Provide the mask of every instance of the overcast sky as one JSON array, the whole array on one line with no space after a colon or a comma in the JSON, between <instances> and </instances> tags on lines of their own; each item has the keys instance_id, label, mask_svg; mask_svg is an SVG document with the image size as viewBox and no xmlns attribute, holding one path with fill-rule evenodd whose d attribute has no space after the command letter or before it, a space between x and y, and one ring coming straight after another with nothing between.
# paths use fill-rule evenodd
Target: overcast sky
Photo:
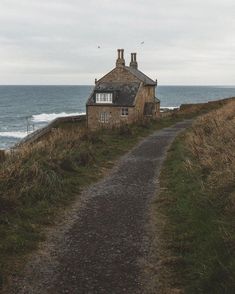
<instances>
[{"instance_id":1,"label":"overcast sky","mask_svg":"<svg viewBox=\"0 0 235 294\"><path fill-rule=\"evenodd\" d=\"M93 84L95 78L99 78L114 67L117 48L124 48L126 64L130 63L130 52L137 52L137 57L140 69L154 79L158 78L160 85L174 84L189 85L235 85L235 0L95 0L0 0L0 84Z\"/></svg>"}]
</instances>

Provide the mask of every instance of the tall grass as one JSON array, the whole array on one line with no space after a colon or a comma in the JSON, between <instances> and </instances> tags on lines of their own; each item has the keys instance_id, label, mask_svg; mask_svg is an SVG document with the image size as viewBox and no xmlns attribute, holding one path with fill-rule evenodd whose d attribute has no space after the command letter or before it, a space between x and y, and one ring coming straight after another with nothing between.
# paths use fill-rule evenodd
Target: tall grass
<instances>
[{"instance_id":1,"label":"tall grass","mask_svg":"<svg viewBox=\"0 0 235 294\"><path fill-rule=\"evenodd\" d=\"M44 239L43 227L53 224L60 211L64 211L64 206L70 203L75 197L79 199L78 195L83 187L102 176L102 171L112 165L115 159L135 145L138 140L156 130L170 125L184 118L184 113L176 115L178 116L169 117L156 121L145 121L131 125L124 125L116 129L107 129L90 132L79 123L68 123L62 124L52 131L39 141L32 144L26 144L21 148L7 155L0 153L0 285L7 284L7 280L14 271L14 267L20 268L25 255L37 247L38 242ZM186 111L188 116L195 115L195 108Z\"/></svg>"},{"instance_id":2,"label":"tall grass","mask_svg":"<svg viewBox=\"0 0 235 294\"><path fill-rule=\"evenodd\" d=\"M0 269L0 285L7 282L6 277L10 276L14 264L16 264L18 257L30 251L36 247L39 240L43 240L43 235L41 229L44 225L52 224L59 207L70 201L79 193L82 182L77 180L79 170L88 169L94 160L93 141L98 141L97 135L84 130L73 128L68 130L62 129L54 130L51 135L42 141L32 145L26 145L22 148L15 151L5 157L0 164ZM87 183L90 179L88 176Z\"/></svg>"},{"instance_id":3,"label":"tall grass","mask_svg":"<svg viewBox=\"0 0 235 294\"><path fill-rule=\"evenodd\" d=\"M157 223L164 221L164 225L160 228L156 225L164 241L157 243L161 262L159 280L159 284L164 284L160 293L171 293L169 289L174 289L180 293L206 293L210 294L235 293L235 169L235 100L220 108L198 118L191 129L175 141L170 150L161 175L161 184L162 190L156 205Z\"/></svg>"},{"instance_id":4,"label":"tall grass","mask_svg":"<svg viewBox=\"0 0 235 294\"><path fill-rule=\"evenodd\" d=\"M0 277L0 288L8 283L8 279L15 270L14 267L20 268L24 255L36 248L39 241L44 239L43 227L53 224L60 211L63 212L65 205L71 204L74 198L79 199L79 194L82 188L99 178L105 170L111 166L116 158L133 147L140 138L149 134L155 130L174 123L174 119L168 118L161 121L150 121L144 125L124 125L119 128L98 130L94 132L88 130L79 123L71 123L62 124L52 131L39 141L32 144L24 144L23 147L9 154L1 156L0 165Z\"/></svg>"},{"instance_id":5,"label":"tall grass","mask_svg":"<svg viewBox=\"0 0 235 294\"><path fill-rule=\"evenodd\" d=\"M195 160L202 171L205 177L204 181L213 193L216 198L222 193L235 190L235 102L231 102L221 109L208 114L198 119L191 131L188 135L186 139L187 144L192 153Z\"/></svg>"},{"instance_id":6,"label":"tall grass","mask_svg":"<svg viewBox=\"0 0 235 294\"><path fill-rule=\"evenodd\" d=\"M213 289L214 293L235 293L235 194L235 101L228 104L221 109L199 118L186 138L187 148L192 152L192 159L187 162L186 167L189 170L198 170L201 175L201 187L204 198L200 200L206 202L208 209L205 213L211 212L211 217L209 225L210 231L207 236L209 239L207 249L204 253L204 261L201 260L201 265L197 264L198 276L200 277L205 293L209 288Z\"/></svg>"}]
</instances>

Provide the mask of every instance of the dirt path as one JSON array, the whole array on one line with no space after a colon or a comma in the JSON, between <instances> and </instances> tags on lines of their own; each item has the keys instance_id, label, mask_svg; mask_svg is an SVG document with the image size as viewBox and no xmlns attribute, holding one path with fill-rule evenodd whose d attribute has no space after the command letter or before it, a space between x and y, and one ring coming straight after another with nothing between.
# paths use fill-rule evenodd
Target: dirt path
<instances>
[{"instance_id":1,"label":"dirt path","mask_svg":"<svg viewBox=\"0 0 235 294\"><path fill-rule=\"evenodd\" d=\"M168 147L179 132L190 125L192 121L186 121L177 124L173 127L158 131L144 140L130 152L121 158L117 164L106 177L82 193L82 205L75 206L65 223L58 228L56 232L52 234L49 241L45 246L26 268L24 276L15 282L13 293L69 293L73 294L100 293L131 293L144 293L146 279L143 272L144 265L148 252L149 242L147 228L150 205L157 193L157 178Z\"/></svg>"}]
</instances>

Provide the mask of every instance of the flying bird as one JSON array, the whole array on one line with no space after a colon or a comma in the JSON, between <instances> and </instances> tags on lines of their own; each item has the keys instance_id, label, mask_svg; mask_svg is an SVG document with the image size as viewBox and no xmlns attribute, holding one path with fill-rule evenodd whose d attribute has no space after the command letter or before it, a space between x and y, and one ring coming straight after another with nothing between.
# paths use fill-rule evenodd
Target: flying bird
<instances>
[{"instance_id":1,"label":"flying bird","mask_svg":"<svg viewBox=\"0 0 235 294\"><path fill-rule=\"evenodd\" d=\"M143 45L144 43L144 41L143 41L139 44Z\"/></svg>"},{"instance_id":2,"label":"flying bird","mask_svg":"<svg viewBox=\"0 0 235 294\"><path fill-rule=\"evenodd\" d=\"M98 46L98 50L99 49L102 47Z\"/></svg>"}]
</instances>

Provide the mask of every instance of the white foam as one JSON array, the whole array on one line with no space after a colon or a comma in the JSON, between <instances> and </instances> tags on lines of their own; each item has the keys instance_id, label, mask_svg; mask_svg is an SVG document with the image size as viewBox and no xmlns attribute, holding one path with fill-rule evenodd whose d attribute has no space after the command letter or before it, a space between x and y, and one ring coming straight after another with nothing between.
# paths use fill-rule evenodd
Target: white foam
<instances>
[{"instance_id":1,"label":"white foam","mask_svg":"<svg viewBox=\"0 0 235 294\"><path fill-rule=\"evenodd\" d=\"M16 138L21 138L19 139L26 137L29 133L21 131L16 131L14 132L0 132L0 137Z\"/></svg>"},{"instance_id":2,"label":"white foam","mask_svg":"<svg viewBox=\"0 0 235 294\"><path fill-rule=\"evenodd\" d=\"M85 113L67 113L64 112L60 113L44 113L32 116L32 121L36 123L44 123L49 122L57 118L62 117L75 116L80 115L84 115Z\"/></svg>"},{"instance_id":3,"label":"white foam","mask_svg":"<svg viewBox=\"0 0 235 294\"><path fill-rule=\"evenodd\" d=\"M168 110L166 109L172 110L177 109L180 107L178 106L166 106L164 107L160 107L161 110Z\"/></svg>"}]
</instances>

